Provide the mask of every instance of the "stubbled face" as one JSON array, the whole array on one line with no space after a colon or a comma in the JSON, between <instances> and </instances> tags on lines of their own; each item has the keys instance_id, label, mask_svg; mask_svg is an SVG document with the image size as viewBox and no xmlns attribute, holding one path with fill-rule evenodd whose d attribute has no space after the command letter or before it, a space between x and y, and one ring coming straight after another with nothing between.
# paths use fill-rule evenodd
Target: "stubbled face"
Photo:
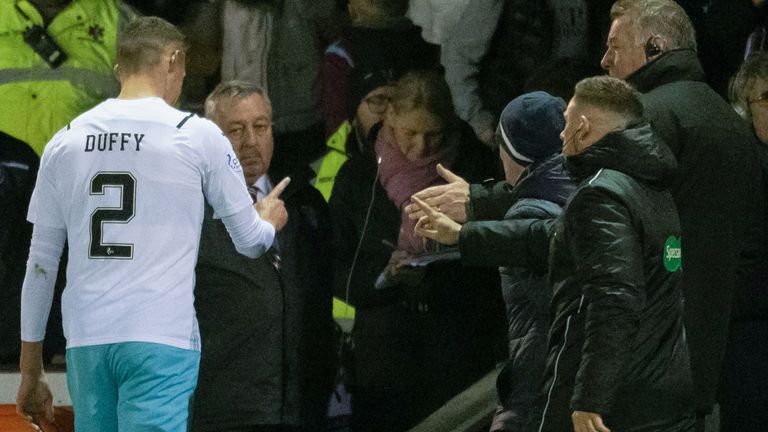
<instances>
[{"instance_id":1,"label":"stubbled face","mask_svg":"<svg viewBox=\"0 0 768 432\"><path fill-rule=\"evenodd\" d=\"M607 49L601 61L601 67L608 72L609 76L620 79L624 79L647 63L642 43L638 45L629 16L622 16L613 20L607 39Z\"/></svg>"},{"instance_id":2,"label":"stubbled face","mask_svg":"<svg viewBox=\"0 0 768 432\"><path fill-rule=\"evenodd\" d=\"M564 114L565 122L565 126L560 135L561 140L563 143L562 154L565 156L572 156L577 154L584 150L584 147L580 145L581 138L580 134L583 124L580 111L575 103L573 99L570 100Z\"/></svg>"},{"instance_id":3,"label":"stubbled face","mask_svg":"<svg viewBox=\"0 0 768 432\"><path fill-rule=\"evenodd\" d=\"M273 153L272 119L270 109L263 97L255 93L246 97L237 97L227 100L223 100L217 110L216 122L230 141L242 167L247 184L251 185L268 171Z\"/></svg>"},{"instance_id":4,"label":"stubbled face","mask_svg":"<svg viewBox=\"0 0 768 432\"><path fill-rule=\"evenodd\" d=\"M390 110L389 124L392 126L396 140L402 152L408 159L412 161L429 156L438 151L444 138L444 125L440 118L424 109L415 109L404 113L396 114Z\"/></svg>"},{"instance_id":5,"label":"stubbled face","mask_svg":"<svg viewBox=\"0 0 768 432\"><path fill-rule=\"evenodd\" d=\"M375 89L368 93L358 106L356 113L356 117L358 124L362 130L362 137L367 137L371 129L374 125L382 120L390 101L392 88L388 86L383 86Z\"/></svg>"},{"instance_id":6,"label":"stubbled face","mask_svg":"<svg viewBox=\"0 0 768 432\"><path fill-rule=\"evenodd\" d=\"M499 151L499 155L502 162L503 167L505 174L506 181L512 186L516 185L526 168L514 161L510 155L505 150L500 148Z\"/></svg>"}]
</instances>

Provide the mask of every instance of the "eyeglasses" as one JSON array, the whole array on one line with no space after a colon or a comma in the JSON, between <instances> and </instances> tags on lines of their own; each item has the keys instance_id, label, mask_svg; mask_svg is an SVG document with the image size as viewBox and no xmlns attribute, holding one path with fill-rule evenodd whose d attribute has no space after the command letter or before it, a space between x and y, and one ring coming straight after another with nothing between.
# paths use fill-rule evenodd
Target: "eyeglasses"
<instances>
[{"instance_id":1,"label":"eyeglasses","mask_svg":"<svg viewBox=\"0 0 768 432\"><path fill-rule=\"evenodd\" d=\"M364 100L367 104L370 111L375 114L383 114L386 110L391 98L385 95L380 94L378 95L374 95L369 97Z\"/></svg>"}]
</instances>

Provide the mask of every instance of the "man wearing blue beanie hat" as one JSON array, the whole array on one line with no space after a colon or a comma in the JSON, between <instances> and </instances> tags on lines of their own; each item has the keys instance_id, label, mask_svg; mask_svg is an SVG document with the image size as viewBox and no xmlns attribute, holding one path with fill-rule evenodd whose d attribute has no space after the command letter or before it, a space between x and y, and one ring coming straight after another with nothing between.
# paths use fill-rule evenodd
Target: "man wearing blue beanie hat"
<instances>
[{"instance_id":1,"label":"man wearing blue beanie hat","mask_svg":"<svg viewBox=\"0 0 768 432\"><path fill-rule=\"evenodd\" d=\"M523 166L542 160L560 151L562 145L559 135L565 124L563 114L566 108L566 104L561 98L552 96L542 91L537 91L519 96L509 103L502 112L499 121L496 138L498 144L514 161Z\"/></svg>"},{"instance_id":2,"label":"man wearing blue beanie hat","mask_svg":"<svg viewBox=\"0 0 768 432\"><path fill-rule=\"evenodd\" d=\"M577 186L564 168L560 136L565 124L564 116L565 102L561 99L540 91L522 95L510 102L502 112L495 139L501 149L499 153L504 166L507 187L515 198L514 204L494 220L470 221L461 225L428 204L429 197L419 198L423 191L413 197L413 215L417 216L417 208L424 214L415 228L417 233L445 244L458 244L462 261L472 265L499 266L502 292L506 304L508 328L509 359L496 380L499 403L491 432L502 431L520 431L529 421L537 395L539 380L535 378L543 373L545 361L549 295L545 281L547 266L546 256L535 266L525 268L510 266L513 255L526 252L514 250L515 243L509 241L515 231L532 221L553 220L559 216L566 201ZM445 175L454 175L439 166Z\"/></svg>"}]
</instances>

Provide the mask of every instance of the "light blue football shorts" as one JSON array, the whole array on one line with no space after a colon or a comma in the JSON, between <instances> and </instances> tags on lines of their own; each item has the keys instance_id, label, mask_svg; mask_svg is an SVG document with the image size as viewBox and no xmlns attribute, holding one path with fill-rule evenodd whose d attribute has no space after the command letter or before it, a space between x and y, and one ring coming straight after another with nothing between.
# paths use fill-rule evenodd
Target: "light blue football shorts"
<instances>
[{"instance_id":1,"label":"light blue football shorts","mask_svg":"<svg viewBox=\"0 0 768 432\"><path fill-rule=\"evenodd\" d=\"M200 355L198 351L187 350L156 343L128 342L71 348L67 350L67 381L75 416L75 431L80 432L156 432L165 431L184 432L188 430L190 403L198 378Z\"/></svg>"}]
</instances>

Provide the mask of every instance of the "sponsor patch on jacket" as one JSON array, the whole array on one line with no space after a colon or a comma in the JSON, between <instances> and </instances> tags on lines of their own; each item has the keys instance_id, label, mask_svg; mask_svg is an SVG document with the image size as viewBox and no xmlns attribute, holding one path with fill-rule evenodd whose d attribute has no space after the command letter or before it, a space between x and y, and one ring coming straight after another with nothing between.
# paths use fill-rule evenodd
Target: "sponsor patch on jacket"
<instances>
[{"instance_id":1,"label":"sponsor patch on jacket","mask_svg":"<svg viewBox=\"0 0 768 432\"><path fill-rule=\"evenodd\" d=\"M242 170L241 164L240 164L239 160L236 155L232 153L228 153L226 156L227 160L227 165L235 172L241 172Z\"/></svg>"},{"instance_id":2,"label":"sponsor patch on jacket","mask_svg":"<svg viewBox=\"0 0 768 432\"><path fill-rule=\"evenodd\" d=\"M663 260L665 269L669 272L675 272L682 268L682 251L680 239L676 236L669 236L665 242L663 254Z\"/></svg>"}]
</instances>

